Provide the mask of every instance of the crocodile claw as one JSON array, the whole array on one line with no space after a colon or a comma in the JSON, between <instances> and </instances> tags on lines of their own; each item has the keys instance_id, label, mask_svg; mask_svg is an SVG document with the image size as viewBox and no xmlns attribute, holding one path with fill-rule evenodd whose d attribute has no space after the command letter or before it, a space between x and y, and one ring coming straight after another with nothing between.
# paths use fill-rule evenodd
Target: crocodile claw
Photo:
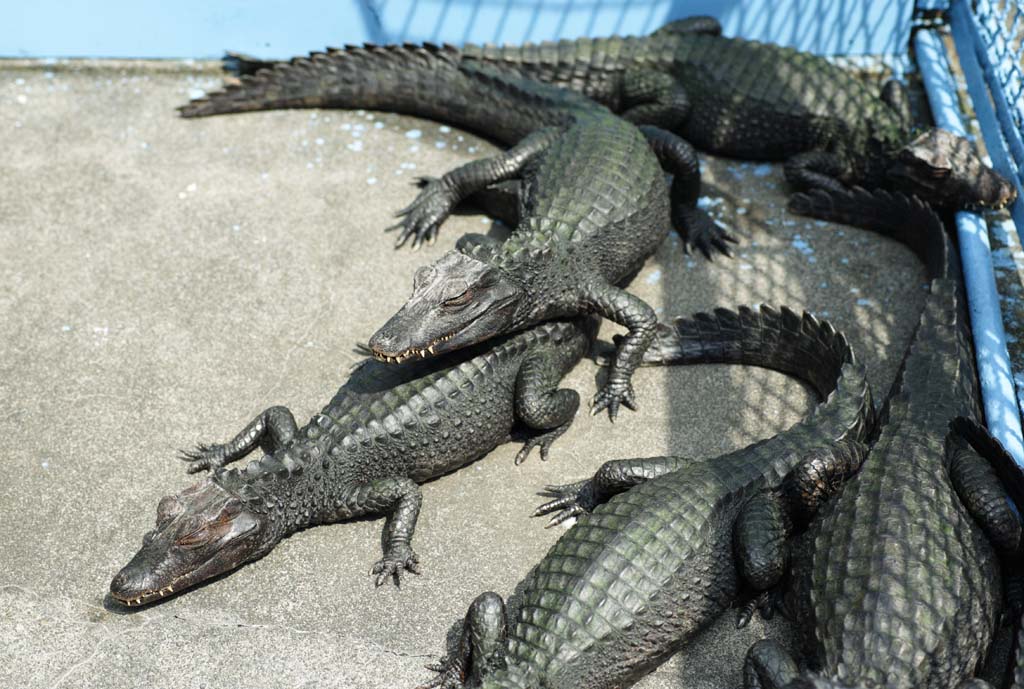
<instances>
[{"instance_id":1,"label":"crocodile claw","mask_svg":"<svg viewBox=\"0 0 1024 689\"><path fill-rule=\"evenodd\" d=\"M465 672L461 663L445 658L436 663L431 663L424 665L427 670L438 673L438 676L416 687L415 689L462 689L465 685Z\"/></svg>"},{"instance_id":2,"label":"crocodile claw","mask_svg":"<svg viewBox=\"0 0 1024 689\"><path fill-rule=\"evenodd\" d=\"M515 459L516 466L523 463L532 451L534 447L540 447L540 456L542 461L548 461L550 448L553 443L568 430L570 423L566 423L553 429L538 433L525 441L522 447L517 453Z\"/></svg>"},{"instance_id":3,"label":"crocodile claw","mask_svg":"<svg viewBox=\"0 0 1024 689\"><path fill-rule=\"evenodd\" d=\"M708 260L713 260L716 252L731 258L732 252L729 244L739 244L738 239L714 221L706 212L701 209L691 207L686 209L685 214L681 209L678 213L680 217L676 221L676 226L686 228L682 231L684 244L684 251L689 255L693 249L699 250Z\"/></svg>"},{"instance_id":4,"label":"crocodile claw","mask_svg":"<svg viewBox=\"0 0 1024 689\"><path fill-rule=\"evenodd\" d=\"M405 548L403 552L396 554L389 554L374 564L370 572L371 576L376 574L375 587L380 587L391 578L398 588L401 582L400 578L402 571L408 571L417 575L421 574L418 563L418 557L411 549Z\"/></svg>"},{"instance_id":5,"label":"crocodile claw","mask_svg":"<svg viewBox=\"0 0 1024 689\"><path fill-rule=\"evenodd\" d=\"M396 248L403 247L411 238L413 250L422 244L435 242L439 227L455 206L457 201L443 180L430 177L420 177L415 183L423 189L412 203L396 213L396 217L402 218L399 222L385 229L385 232L399 230L395 243Z\"/></svg>"},{"instance_id":6,"label":"crocodile claw","mask_svg":"<svg viewBox=\"0 0 1024 689\"><path fill-rule=\"evenodd\" d=\"M539 507L530 515L534 517L555 513L544 528L551 528L579 515L590 511L596 506L590 480L584 480L575 483L560 485L548 485L538 494L545 497L555 498Z\"/></svg>"},{"instance_id":7,"label":"crocodile claw","mask_svg":"<svg viewBox=\"0 0 1024 689\"><path fill-rule=\"evenodd\" d=\"M190 450L180 450L178 455L179 459L188 463L187 472L191 474L207 470L212 470L220 467L227 463L226 448L222 445L217 444L209 445L201 444Z\"/></svg>"},{"instance_id":8,"label":"crocodile claw","mask_svg":"<svg viewBox=\"0 0 1024 689\"><path fill-rule=\"evenodd\" d=\"M591 414L595 415L607 408L610 420L614 421L618 414L621 405L636 412L637 408L635 396L631 383L622 384L607 384L594 398L591 408Z\"/></svg>"}]
</instances>

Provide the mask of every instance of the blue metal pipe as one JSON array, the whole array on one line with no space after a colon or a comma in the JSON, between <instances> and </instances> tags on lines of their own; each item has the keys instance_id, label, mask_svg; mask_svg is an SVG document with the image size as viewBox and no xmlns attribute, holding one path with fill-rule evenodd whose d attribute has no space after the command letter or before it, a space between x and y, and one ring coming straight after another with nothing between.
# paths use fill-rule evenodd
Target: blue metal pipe
<instances>
[{"instance_id":1,"label":"blue metal pipe","mask_svg":"<svg viewBox=\"0 0 1024 689\"><path fill-rule=\"evenodd\" d=\"M1024 467L1024 446L1019 409L1015 398L1013 380L992 264L987 226L980 215L958 211L956 221L962 266L966 285L977 364L987 425L994 436L999 439L1019 464ZM941 36L935 30L921 29L914 36L916 55L933 115L939 126L961 136L966 136L958 107L956 90L945 54Z\"/></svg>"}]
</instances>

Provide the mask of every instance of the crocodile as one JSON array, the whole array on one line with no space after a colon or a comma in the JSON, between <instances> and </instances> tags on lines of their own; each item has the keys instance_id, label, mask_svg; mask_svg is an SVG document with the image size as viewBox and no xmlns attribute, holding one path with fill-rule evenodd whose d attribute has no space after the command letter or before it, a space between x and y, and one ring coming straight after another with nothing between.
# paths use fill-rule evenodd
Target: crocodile
<instances>
[{"instance_id":1,"label":"crocodile","mask_svg":"<svg viewBox=\"0 0 1024 689\"><path fill-rule=\"evenodd\" d=\"M912 193L933 204L959 207L1002 207L1016 199L1017 187L986 165L967 140L942 129L915 130L905 87L890 79L879 92L871 89L863 80L822 57L783 46L721 36L721 26L712 17L693 17L672 22L648 36L589 38L516 46L466 45L457 53L463 63L486 63L585 94L637 124L653 124L678 133L702 151L743 159L784 162L785 178L798 189L819 188L838 190L851 185L888 188ZM330 104L331 85L320 80L315 70L296 74L310 103ZM274 65L233 55L233 63L248 72Z\"/></svg>"},{"instance_id":2,"label":"crocodile","mask_svg":"<svg viewBox=\"0 0 1024 689\"><path fill-rule=\"evenodd\" d=\"M519 221L511 237L502 243L477 235L469 236L432 265L417 271L411 300L370 339L375 356L387 362L440 354L549 319L595 312L628 328L606 383L593 399L592 413L606 409L613 420L621 406L636 409L631 377L655 331L656 319L651 306L617 286L639 269L674 225L686 237L721 237L721 229L696 205L700 187L699 164L692 148L677 136L655 126L635 126L583 96L485 65L459 63L457 51L446 46L348 48L299 60L244 78L241 84L187 104L179 110L186 117L245 110L316 105L375 108L433 118L490 135L512 147L492 158L475 160L436 179L423 178L420 196L400 213L398 244L433 240L441 221L467 197L498 182L520 180ZM309 98L310 80L331 95L319 100ZM671 193L665 194L662 167L673 174Z\"/></svg>"},{"instance_id":3,"label":"crocodile","mask_svg":"<svg viewBox=\"0 0 1024 689\"><path fill-rule=\"evenodd\" d=\"M807 516L858 465L874 421L874 408L864 371L841 332L810 314L764 307L734 311L721 309L664 327L644 360L653 363L677 362L680 358L763 366L799 377L824 400L805 420L771 438L708 461L671 456L607 461L591 479L548 489L549 501L534 514L553 514L552 522L579 517L520 584L508 607L494 591L477 596L466 615L455 648L444 661L431 667L439 674L422 686L449 689L465 686L512 689L607 689L627 687L665 660L685 642L740 598L744 588L758 591L771 587L780 571L767 571L761 563L778 544L752 541L765 514L780 509Z\"/></svg>"},{"instance_id":4,"label":"crocodile","mask_svg":"<svg viewBox=\"0 0 1024 689\"><path fill-rule=\"evenodd\" d=\"M507 440L517 421L532 432L514 460L519 465L536 446L545 460L552 443L567 430L580 403L576 391L558 387L560 380L583 356L597 330L594 318L550 322L442 357L392 367L369 358L363 360L326 406L299 430L289 409L277 406L263 411L233 439L225 444L203 445L183 453L190 473L211 470L210 475L179 493L159 500L155 528L144 536L142 548L114 578L109 589L114 599L129 606L146 604L194 586L263 556L288 536L306 527L364 516L387 514L383 537L384 557L373 566L377 587L406 570L417 573L420 567L411 543L422 499L418 484L465 466ZM261 445L268 452L239 469L224 466L244 457Z\"/></svg>"},{"instance_id":5,"label":"crocodile","mask_svg":"<svg viewBox=\"0 0 1024 689\"><path fill-rule=\"evenodd\" d=\"M810 669L801 674L795 661L772 639L752 645L745 662L744 682L748 689L780 687L871 687L939 689L988 686L974 675L996 631L1003 600L1001 558L1021 559L1022 527L1008 504L996 457L984 447L973 355L967 328L967 314L955 255L939 215L915 198L861 190L840 193L819 191L793 197L792 211L885 233L924 248L930 286L918 324L883 412L880 434L858 474L842 486L837 496L822 509L793 551L791 578L786 595L787 607L804 637Z\"/></svg>"}]
</instances>

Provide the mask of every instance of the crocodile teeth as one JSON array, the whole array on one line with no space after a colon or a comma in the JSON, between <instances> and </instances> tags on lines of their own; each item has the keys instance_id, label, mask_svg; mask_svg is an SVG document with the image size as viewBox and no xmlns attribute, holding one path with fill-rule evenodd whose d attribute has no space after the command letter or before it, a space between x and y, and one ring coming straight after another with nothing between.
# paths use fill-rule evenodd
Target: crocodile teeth
<instances>
[{"instance_id":1,"label":"crocodile teeth","mask_svg":"<svg viewBox=\"0 0 1024 689\"><path fill-rule=\"evenodd\" d=\"M428 350L431 355L434 355L435 353L434 349L434 345L432 345L428 347Z\"/></svg>"}]
</instances>

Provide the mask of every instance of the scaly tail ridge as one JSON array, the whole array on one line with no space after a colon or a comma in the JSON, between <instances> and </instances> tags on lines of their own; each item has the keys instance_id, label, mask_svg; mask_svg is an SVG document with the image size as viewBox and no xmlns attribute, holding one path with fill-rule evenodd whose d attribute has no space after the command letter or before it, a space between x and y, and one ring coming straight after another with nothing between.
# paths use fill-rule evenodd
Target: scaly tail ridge
<instances>
[{"instance_id":1,"label":"scaly tail ridge","mask_svg":"<svg viewBox=\"0 0 1024 689\"><path fill-rule=\"evenodd\" d=\"M670 326L659 325L658 335L644 358L644 365L714 363L742 364L763 367L793 376L810 384L823 400L835 389L838 377L845 365L857 365L854 353L844 334L836 330L829 322L820 320L810 313L798 313L787 307L775 308L762 304L757 310L741 306L736 311L720 308L711 313L699 313L690 318L679 318Z\"/></svg>"},{"instance_id":2,"label":"scaly tail ridge","mask_svg":"<svg viewBox=\"0 0 1024 689\"><path fill-rule=\"evenodd\" d=\"M908 246L925 265L928 279L951 277L956 274L957 268L952 262L954 257L942 220L931 207L916 198L880 190L868 191L858 186L846 192L827 191L819 189L793 195L789 203L789 210L795 213L865 229L891 238Z\"/></svg>"},{"instance_id":3,"label":"scaly tail ridge","mask_svg":"<svg viewBox=\"0 0 1024 689\"><path fill-rule=\"evenodd\" d=\"M431 44L383 46L368 44L361 46L347 46L343 49L334 48L290 60L242 77L241 82L182 106L178 110L183 117L203 117L219 114L287 108L338 107L354 108L365 107L417 114L418 104L436 102L438 98L457 96L444 86L444 75L458 67L459 51L452 46Z\"/></svg>"}]
</instances>

